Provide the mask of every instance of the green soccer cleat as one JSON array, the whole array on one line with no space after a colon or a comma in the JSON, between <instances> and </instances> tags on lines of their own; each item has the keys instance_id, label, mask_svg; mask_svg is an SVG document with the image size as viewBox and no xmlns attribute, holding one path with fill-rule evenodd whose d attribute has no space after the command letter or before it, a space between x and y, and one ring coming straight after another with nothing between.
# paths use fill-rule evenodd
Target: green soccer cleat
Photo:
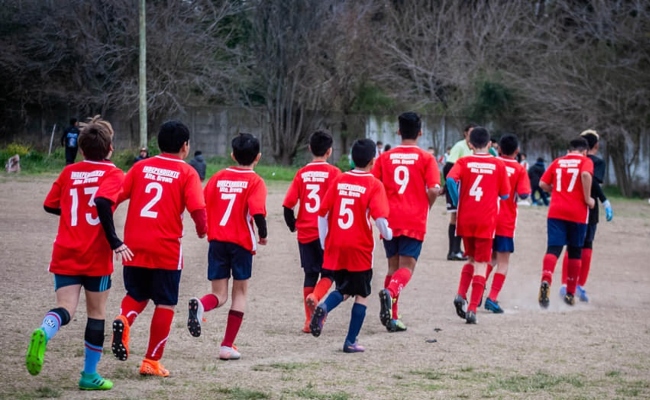
<instances>
[{"instance_id":1,"label":"green soccer cleat","mask_svg":"<svg viewBox=\"0 0 650 400\"><path fill-rule=\"evenodd\" d=\"M110 390L113 386L113 382L109 380L102 377L97 373L88 374L84 372L81 372L81 377L79 381L79 389L84 390Z\"/></svg>"},{"instance_id":2,"label":"green soccer cleat","mask_svg":"<svg viewBox=\"0 0 650 400\"><path fill-rule=\"evenodd\" d=\"M45 331L41 327L33 331L26 356L26 367L29 373L34 376L39 374L42 368L44 361L44 355L46 350L47 342Z\"/></svg>"},{"instance_id":3,"label":"green soccer cleat","mask_svg":"<svg viewBox=\"0 0 650 400\"><path fill-rule=\"evenodd\" d=\"M392 332L400 332L408 330L406 326L401 320L397 319L392 319L389 324L390 325L386 327L387 331Z\"/></svg>"}]
</instances>

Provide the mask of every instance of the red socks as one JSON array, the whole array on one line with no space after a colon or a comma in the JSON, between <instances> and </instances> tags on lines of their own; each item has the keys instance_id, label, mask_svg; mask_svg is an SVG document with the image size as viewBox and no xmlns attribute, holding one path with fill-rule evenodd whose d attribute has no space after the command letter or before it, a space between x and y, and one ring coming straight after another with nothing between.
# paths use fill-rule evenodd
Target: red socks
<instances>
[{"instance_id":1,"label":"red socks","mask_svg":"<svg viewBox=\"0 0 650 400\"><path fill-rule=\"evenodd\" d=\"M562 285L566 285L567 284L568 266L568 252L565 252L564 255L562 265L562 270L561 281Z\"/></svg>"},{"instance_id":2,"label":"red socks","mask_svg":"<svg viewBox=\"0 0 650 400\"><path fill-rule=\"evenodd\" d=\"M461 272L460 279L457 294L461 295L462 297L466 299L468 290L474 274L474 268L472 264L468 263L463 266Z\"/></svg>"},{"instance_id":3,"label":"red socks","mask_svg":"<svg viewBox=\"0 0 650 400\"><path fill-rule=\"evenodd\" d=\"M210 311L218 307L219 305L219 301L216 295L215 295L211 293L204 296L200 299L201 304L203 305L204 309L205 312Z\"/></svg>"},{"instance_id":4,"label":"red socks","mask_svg":"<svg viewBox=\"0 0 650 400\"><path fill-rule=\"evenodd\" d=\"M326 295L332 285L332 279L325 277L319 280L313 290L313 294L317 299L319 301Z\"/></svg>"},{"instance_id":5,"label":"red socks","mask_svg":"<svg viewBox=\"0 0 650 400\"><path fill-rule=\"evenodd\" d=\"M312 316L311 313L310 308L307 306L306 299L308 295L313 293L314 291L314 287L303 287L303 301L306 319L306 321L310 321Z\"/></svg>"},{"instance_id":6,"label":"red socks","mask_svg":"<svg viewBox=\"0 0 650 400\"><path fill-rule=\"evenodd\" d=\"M494 277L493 277L491 289L488 298L489 298L494 301L497 301L498 296L502 288L503 284L505 280L505 275L500 273L495 273Z\"/></svg>"},{"instance_id":7,"label":"red socks","mask_svg":"<svg viewBox=\"0 0 650 400\"><path fill-rule=\"evenodd\" d=\"M243 320L244 312L237 311L230 309L228 316L227 323L223 341L222 340L221 346L232 347L241 325Z\"/></svg>"},{"instance_id":8,"label":"red socks","mask_svg":"<svg viewBox=\"0 0 650 400\"><path fill-rule=\"evenodd\" d=\"M174 314L174 310L168 309L169 308L156 307L151 322L149 343L146 355L147 359L158 361L162 357L167 340L169 335Z\"/></svg>"},{"instance_id":9,"label":"red socks","mask_svg":"<svg viewBox=\"0 0 650 400\"><path fill-rule=\"evenodd\" d=\"M592 257L593 250L590 248L582 248L582 256L581 260L582 262L578 279L578 285L583 286L585 285L589 274Z\"/></svg>"},{"instance_id":10,"label":"red socks","mask_svg":"<svg viewBox=\"0 0 650 400\"><path fill-rule=\"evenodd\" d=\"M403 288L407 285L410 280L412 275L411 271L407 268L399 268L391 277L389 285L386 287L391 294L394 299L399 296Z\"/></svg>"},{"instance_id":11,"label":"red socks","mask_svg":"<svg viewBox=\"0 0 650 400\"><path fill-rule=\"evenodd\" d=\"M567 293L575 294L578 280L578 275L581 269L581 259L568 259L567 278Z\"/></svg>"},{"instance_id":12,"label":"red socks","mask_svg":"<svg viewBox=\"0 0 650 400\"><path fill-rule=\"evenodd\" d=\"M548 252L543 258L543 262L542 281L546 281L550 286L552 282L552 277L554 272L557 261L557 256Z\"/></svg>"},{"instance_id":13,"label":"red socks","mask_svg":"<svg viewBox=\"0 0 650 400\"><path fill-rule=\"evenodd\" d=\"M143 311L148 303L148 300L140 302L137 301L127 294L123 299L121 305L120 311L120 315L124 315L127 319L130 327L133 324L138 315Z\"/></svg>"},{"instance_id":14,"label":"red socks","mask_svg":"<svg viewBox=\"0 0 650 400\"><path fill-rule=\"evenodd\" d=\"M474 275L472 279L472 290L470 302L469 301L468 311L476 312L479 303L483 295L486 281L485 277L478 275Z\"/></svg>"}]
</instances>

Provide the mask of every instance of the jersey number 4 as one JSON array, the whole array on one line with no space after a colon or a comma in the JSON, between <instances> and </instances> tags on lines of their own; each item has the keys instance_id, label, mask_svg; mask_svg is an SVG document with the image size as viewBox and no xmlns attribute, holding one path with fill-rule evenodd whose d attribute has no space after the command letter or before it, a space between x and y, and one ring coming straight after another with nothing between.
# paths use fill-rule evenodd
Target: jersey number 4
<instances>
[{"instance_id":1,"label":"jersey number 4","mask_svg":"<svg viewBox=\"0 0 650 400\"><path fill-rule=\"evenodd\" d=\"M481 187L480 188L480 183L483 177L483 175L478 175L471 187L469 193L470 196L475 198L475 201L479 202L481 198L483 195L483 191Z\"/></svg>"}]
</instances>

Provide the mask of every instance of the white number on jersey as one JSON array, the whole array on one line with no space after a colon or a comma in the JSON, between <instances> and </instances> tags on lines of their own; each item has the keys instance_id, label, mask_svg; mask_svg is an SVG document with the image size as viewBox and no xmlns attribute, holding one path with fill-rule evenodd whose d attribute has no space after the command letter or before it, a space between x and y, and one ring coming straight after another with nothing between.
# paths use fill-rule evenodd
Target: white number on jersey
<instances>
[{"instance_id":1,"label":"white number on jersey","mask_svg":"<svg viewBox=\"0 0 650 400\"><path fill-rule=\"evenodd\" d=\"M469 192L469 195L475 198L475 201L479 202L481 198L483 195L483 191L481 187L480 188L480 183L483 177L483 175L478 175L476 179L472 185Z\"/></svg>"},{"instance_id":2,"label":"white number on jersey","mask_svg":"<svg viewBox=\"0 0 650 400\"><path fill-rule=\"evenodd\" d=\"M163 191L163 188L161 184L157 182L150 182L145 188L145 193L150 193L155 190L154 198L148 202L142 209L140 213L140 216L148 218L157 218L157 211L150 211L157 203L161 199Z\"/></svg>"},{"instance_id":3,"label":"white number on jersey","mask_svg":"<svg viewBox=\"0 0 650 400\"><path fill-rule=\"evenodd\" d=\"M405 191L409 181L409 171L407 167L403 166L398 166L394 172L394 180L397 185L401 185L398 191L398 194L403 194Z\"/></svg>"},{"instance_id":4,"label":"white number on jersey","mask_svg":"<svg viewBox=\"0 0 650 400\"><path fill-rule=\"evenodd\" d=\"M79 197L77 188L71 188L70 191L70 196L72 197L71 212L71 226L77 226L78 222L78 213ZM99 188L95 186L93 187L84 187L84 194L89 195L88 206L95 207L94 199L95 195ZM92 226L97 225L100 223L99 217L95 217L93 218L91 213L86 213L85 218L87 223Z\"/></svg>"},{"instance_id":5,"label":"white number on jersey","mask_svg":"<svg viewBox=\"0 0 650 400\"><path fill-rule=\"evenodd\" d=\"M228 200L228 204L225 212L220 221L219 225L221 226L225 226L231 214L235 199L236 199L236 194L234 193L222 193L221 195L221 199L224 200Z\"/></svg>"},{"instance_id":6,"label":"white number on jersey","mask_svg":"<svg viewBox=\"0 0 650 400\"><path fill-rule=\"evenodd\" d=\"M570 174L571 178L568 186L566 190L568 192L572 192L575 186L579 173L579 168L566 168L566 172ZM556 190L561 193L562 190L562 176L563 168L557 168L556 171L557 182L556 185Z\"/></svg>"},{"instance_id":7,"label":"white number on jersey","mask_svg":"<svg viewBox=\"0 0 650 400\"><path fill-rule=\"evenodd\" d=\"M315 213L319 210L320 206L320 198L318 194L320 189L320 185L314 184L306 184L306 188L309 192L307 198L313 200L313 204L310 202L305 202L305 210L310 213Z\"/></svg>"},{"instance_id":8,"label":"white number on jersey","mask_svg":"<svg viewBox=\"0 0 650 400\"><path fill-rule=\"evenodd\" d=\"M350 228L353 224L354 220L354 216L352 211L350 207L354 204L354 199L346 198L342 198L341 201L339 213L338 224L340 228L346 230ZM343 217L347 217L347 221L346 218Z\"/></svg>"}]
</instances>

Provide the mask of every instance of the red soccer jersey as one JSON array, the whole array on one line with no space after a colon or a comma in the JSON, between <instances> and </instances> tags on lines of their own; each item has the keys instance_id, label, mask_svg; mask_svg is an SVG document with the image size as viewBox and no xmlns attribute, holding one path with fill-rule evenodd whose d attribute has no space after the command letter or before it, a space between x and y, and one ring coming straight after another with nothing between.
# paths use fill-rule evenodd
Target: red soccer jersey
<instances>
[{"instance_id":1,"label":"red soccer jersey","mask_svg":"<svg viewBox=\"0 0 650 400\"><path fill-rule=\"evenodd\" d=\"M475 154L460 158L455 163L447 177L459 182L459 193L456 231L458 236L481 238L494 238L499 204L499 197L510 193L510 186L503 161L489 154Z\"/></svg>"},{"instance_id":2,"label":"red soccer jersey","mask_svg":"<svg viewBox=\"0 0 650 400\"><path fill-rule=\"evenodd\" d=\"M500 200L496 231L496 235L513 238L515 232L517 217L517 198L515 194L520 196L531 193L530 181L525 167L520 164L514 159L505 157L501 157L505 165L511 189L508 199L504 200Z\"/></svg>"},{"instance_id":3,"label":"red soccer jersey","mask_svg":"<svg viewBox=\"0 0 650 400\"><path fill-rule=\"evenodd\" d=\"M588 172L593 175L593 162L587 157L577 153L570 153L554 160L541 178L540 180L553 187L550 208L549 206L548 218L552 218L581 223L587 223L588 213L589 209L584 200L584 195L581 177L582 172Z\"/></svg>"},{"instance_id":4,"label":"red soccer jersey","mask_svg":"<svg viewBox=\"0 0 650 400\"><path fill-rule=\"evenodd\" d=\"M124 172L108 161L99 162L85 160L81 162L66 166L54 183L44 202L45 207L61 209L58 232L54 242L52 258L49 269L52 273L66 275L104 276L113 273L113 254L102 227L95 206L94 199L98 197L106 198L116 204L124 178Z\"/></svg>"},{"instance_id":5,"label":"red soccer jersey","mask_svg":"<svg viewBox=\"0 0 650 400\"><path fill-rule=\"evenodd\" d=\"M124 190L119 200L130 199L124 231L124 241L133 252L133 260L122 262L127 266L174 270L182 269L183 263L181 239L183 235L182 215L186 208L190 212L205 208L205 201L203 196L201 183L196 170L178 157L165 153L136 162L127 173L124 184Z\"/></svg>"},{"instance_id":6,"label":"red soccer jersey","mask_svg":"<svg viewBox=\"0 0 650 400\"><path fill-rule=\"evenodd\" d=\"M389 226L392 228L394 237L405 236L423 241L426 233L429 208L427 189L440 185L440 173L434 157L429 153L416 146L399 145L387 152L382 153L375 162L372 172L384 185L390 206Z\"/></svg>"},{"instance_id":7,"label":"red soccer jersey","mask_svg":"<svg viewBox=\"0 0 650 400\"><path fill-rule=\"evenodd\" d=\"M374 219L387 218L389 214L388 200L382 183L369 172L354 170L342 174L334 180L324 199L318 215L322 217L328 216L328 232L325 241L323 268L331 270L345 270L357 272L371 269L374 245L373 232L370 217Z\"/></svg>"},{"instance_id":8,"label":"red soccer jersey","mask_svg":"<svg viewBox=\"0 0 650 400\"><path fill-rule=\"evenodd\" d=\"M229 167L218 172L210 178L205 188L205 196L207 204L208 232L208 240L215 240L234 243L255 254L257 243L254 230L254 215L261 214L266 217L266 202L267 190L263 180L254 170L235 167Z\"/></svg>"},{"instance_id":9,"label":"red soccer jersey","mask_svg":"<svg viewBox=\"0 0 650 400\"><path fill-rule=\"evenodd\" d=\"M296 174L285 196L283 207L293 209L299 201L300 203L296 222L297 234L297 238L300 243L308 243L318 239L318 212L320 208L321 202L333 179L342 173L337 167L331 165L324 161L314 161L301 168Z\"/></svg>"}]
</instances>

